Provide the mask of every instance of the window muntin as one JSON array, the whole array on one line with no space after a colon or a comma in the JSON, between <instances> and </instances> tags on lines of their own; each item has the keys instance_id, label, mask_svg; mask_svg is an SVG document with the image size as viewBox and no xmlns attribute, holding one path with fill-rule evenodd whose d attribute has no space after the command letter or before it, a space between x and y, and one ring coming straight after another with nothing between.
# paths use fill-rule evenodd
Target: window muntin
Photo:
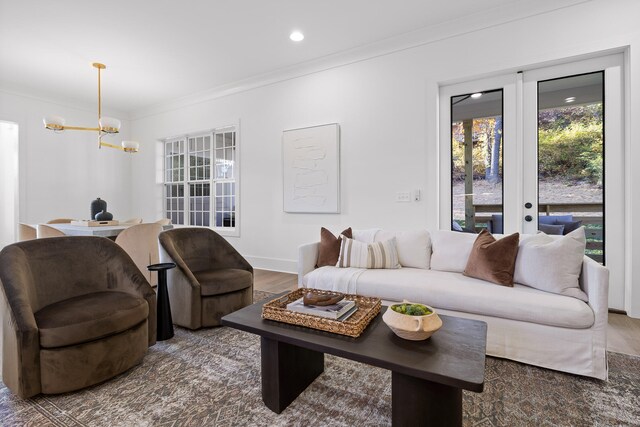
<instances>
[{"instance_id":1,"label":"window muntin","mask_svg":"<svg viewBox=\"0 0 640 427\"><path fill-rule=\"evenodd\" d=\"M231 130L215 134L216 139L214 152L215 160L215 174L213 180L215 184L215 218L214 227L235 228L236 224L236 173L236 132Z\"/></svg>"},{"instance_id":2,"label":"window muntin","mask_svg":"<svg viewBox=\"0 0 640 427\"><path fill-rule=\"evenodd\" d=\"M237 204L238 190L237 133L235 127L228 127L208 133L191 135L186 137L165 141L165 182L164 198L166 217L171 219L174 224L211 227L224 232L237 235Z\"/></svg>"},{"instance_id":3,"label":"window muntin","mask_svg":"<svg viewBox=\"0 0 640 427\"><path fill-rule=\"evenodd\" d=\"M185 224L184 183L184 169L185 139L177 139L171 140L165 142L165 183L164 188L165 202L165 217L171 219L173 224Z\"/></svg>"}]
</instances>

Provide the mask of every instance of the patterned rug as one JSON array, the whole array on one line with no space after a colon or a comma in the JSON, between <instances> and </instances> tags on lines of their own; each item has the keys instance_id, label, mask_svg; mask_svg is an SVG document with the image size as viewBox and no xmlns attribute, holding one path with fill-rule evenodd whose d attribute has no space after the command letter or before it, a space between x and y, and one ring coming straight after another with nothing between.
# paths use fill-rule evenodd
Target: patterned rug
<instances>
[{"instance_id":1,"label":"patterned rug","mask_svg":"<svg viewBox=\"0 0 640 427\"><path fill-rule=\"evenodd\" d=\"M142 364L103 384L74 393L21 400L10 393L4 386L0 387L0 425L63 426L297 426L311 425L350 426L356 425L377 426L390 425L391 409L391 372L332 356L325 356L325 371L280 415L271 412L262 404L260 382L260 337L224 327L196 331L176 328L175 338L152 346ZM640 425L640 358L609 352L610 379L607 383L493 358L487 359L484 393L464 392L464 426L547 426ZM256 300L265 297L267 293L257 293Z\"/></svg>"}]
</instances>

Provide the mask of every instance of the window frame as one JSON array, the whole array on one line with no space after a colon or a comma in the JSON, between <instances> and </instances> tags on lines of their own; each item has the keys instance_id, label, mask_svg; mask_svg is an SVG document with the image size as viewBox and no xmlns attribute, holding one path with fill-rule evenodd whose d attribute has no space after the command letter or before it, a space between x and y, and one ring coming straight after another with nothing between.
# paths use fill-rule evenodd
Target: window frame
<instances>
[{"instance_id":1,"label":"window frame","mask_svg":"<svg viewBox=\"0 0 640 427\"><path fill-rule=\"evenodd\" d=\"M163 147L163 209L164 217L170 218L172 212L183 213L184 223L174 225L193 227L205 227L210 228L224 236L240 237L240 139L239 124L232 124L204 131L166 138L161 140ZM211 141L209 157L209 179L192 180L190 174L189 156L191 151L189 146L190 139L209 136ZM216 170L215 166L216 160L215 138L217 134L229 133L234 132L234 149L233 177L218 179L215 174ZM216 208L216 187L217 183L232 183L234 188L233 198L234 202L234 227L218 227L215 222ZM209 184L209 192L209 200L209 226L191 224L191 184ZM169 143L181 142L185 148L178 154L182 157L183 181L167 181L167 147ZM183 200L183 210L167 209L168 194L167 190L169 185L181 185L183 190L182 196L171 196ZM177 207L181 206L178 201Z\"/></svg>"}]
</instances>

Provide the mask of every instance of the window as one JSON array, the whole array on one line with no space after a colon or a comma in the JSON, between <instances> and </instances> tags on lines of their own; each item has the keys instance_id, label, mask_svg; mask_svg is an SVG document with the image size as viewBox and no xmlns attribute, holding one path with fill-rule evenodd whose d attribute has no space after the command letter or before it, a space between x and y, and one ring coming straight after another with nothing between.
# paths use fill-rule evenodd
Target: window
<instances>
[{"instance_id":1,"label":"window","mask_svg":"<svg viewBox=\"0 0 640 427\"><path fill-rule=\"evenodd\" d=\"M174 224L211 227L228 235L238 235L238 168L237 133L235 127L227 127L208 132L170 139L164 142L164 168L165 172L164 197L166 217L171 219Z\"/></svg>"}]
</instances>

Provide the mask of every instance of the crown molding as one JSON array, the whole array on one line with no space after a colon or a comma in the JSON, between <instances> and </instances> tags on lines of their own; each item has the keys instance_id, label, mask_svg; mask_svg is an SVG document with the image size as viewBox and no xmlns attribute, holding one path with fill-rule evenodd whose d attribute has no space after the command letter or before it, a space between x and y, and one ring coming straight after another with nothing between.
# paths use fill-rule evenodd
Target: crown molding
<instances>
[{"instance_id":1,"label":"crown molding","mask_svg":"<svg viewBox=\"0 0 640 427\"><path fill-rule=\"evenodd\" d=\"M415 48L498 26L576 6L594 0L539 0L535 2L528 0L522 0L504 7L490 9L458 19L444 22L434 26L427 27L376 42L265 73L172 100L133 110L129 116L132 121L176 110L243 92L301 77Z\"/></svg>"},{"instance_id":2,"label":"crown molding","mask_svg":"<svg viewBox=\"0 0 640 427\"><path fill-rule=\"evenodd\" d=\"M81 101L71 99L57 98L37 95L27 88L6 86L8 85L2 85L0 88L0 92L9 95L24 98L43 103L45 103L86 113L92 113L97 115L97 107L95 103L91 104ZM103 114L112 117L117 117L121 120L131 121L130 114L116 109L103 108ZM53 110L51 113L55 113Z\"/></svg>"}]
</instances>

